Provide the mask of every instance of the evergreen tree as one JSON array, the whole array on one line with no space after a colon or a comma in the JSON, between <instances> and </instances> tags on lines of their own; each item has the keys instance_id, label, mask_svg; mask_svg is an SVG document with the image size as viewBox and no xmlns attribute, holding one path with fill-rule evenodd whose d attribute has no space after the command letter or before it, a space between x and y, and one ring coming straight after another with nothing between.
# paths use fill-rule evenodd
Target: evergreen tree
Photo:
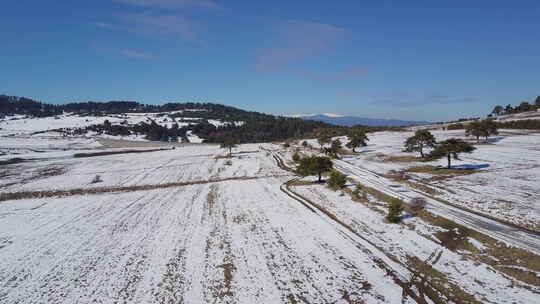
<instances>
[{"instance_id":1,"label":"evergreen tree","mask_svg":"<svg viewBox=\"0 0 540 304\"><path fill-rule=\"evenodd\" d=\"M495 121L488 119L481 122L481 123L483 127L483 133L482 135L485 139L487 141L489 136L493 135L497 135L499 134L497 124Z\"/></svg>"},{"instance_id":2,"label":"evergreen tree","mask_svg":"<svg viewBox=\"0 0 540 304\"><path fill-rule=\"evenodd\" d=\"M424 158L425 156L423 150L425 147L429 147L434 148L436 143L435 137L427 130L417 130L414 135L406 139L405 144L405 151L410 152L416 151L420 152L421 157Z\"/></svg>"},{"instance_id":3,"label":"evergreen tree","mask_svg":"<svg viewBox=\"0 0 540 304\"><path fill-rule=\"evenodd\" d=\"M386 217L389 222L394 223L399 223L401 219L401 214L404 210L403 203L400 199L395 198L390 201L389 206L389 212L387 216Z\"/></svg>"},{"instance_id":4,"label":"evergreen tree","mask_svg":"<svg viewBox=\"0 0 540 304\"><path fill-rule=\"evenodd\" d=\"M532 106L526 101L522 101L524 102L521 102L517 109L518 109L518 112L524 112L533 110Z\"/></svg>"},{"instance_id":5,"label":"evergreen tree","mask_svg":"<svg viewBox=\"0 0 540 304\"><path fill-rule=\"evenodd\" d=\"M540 96L537 96L536 100L535 101L535 105L540 108Z\"/></svg>"},{"instance_id":6,"label":"evergreen tree","mask_svg":"<svg viewBox=\"0 0 540 304\"><path fill-rule=\"evenodd\" d=\"M465 131L466 136L472 136L476 137L477 141L478 143L480 138L480 137L484 135L485 134L484 130L484 126L479 122L477 121L475 121L470 123L466 126Z\"/></svg>"},{"instance_id":7,"label":"evergreen tree","mask_svg":"<svg viewBox=\"0 0 540 304\"><path fill-rule=\"evenodd\" d=\"M448 169L452 168L451 167L451 158L458 159L459 153L469 153L473 152L476 148L471 145L463 140L454 138L450 138L450 139L440 142L435 149L431 152L431 157L436 158L440 158L447 157L448 163Z\"/></svg>"},{"instance_id":8,"label":"evergreen tree","mask_svg":"<svg viewBox=\"0 0 540 304\"><path fill-rule=\"evenodd\" d=\"M504 110L502 106L498 105L497 106L496 105L492 111L492 114L498 115L497 116L502 114Z\"/></svg>"},{"instance_id":9,"label":"evergreen tree","mask_svg":"<svg viewBox=\"0 0 540 304\"><path fill-rule=\"evenodd\" d=\"M339 152L342 148L342 144L340 140L338 139L336 139L331 142L331 146L329 150L330 154L335 157Z\"/></svg>"},{"instance_id":10,"label":"evergreen tree","mask_svg":"<svg viewBox=\"0 0 540 304\"><path fill-rule=\"evenodd\" d=\"M331 136L325 133L321 133L317 139L317 143L318 142L321 148L321 151L323 151L324 145L325 145L331 142Z\"/></svg>"},{"instance_id":11,"label":"evergreen tree","mask_svg":"<svg viewBox=\"0 0 540 304\"><path fill-rule=\"evenodd\" d=\"M514 111L513 107L509 104L505 107L504 113L505 111L505 114L512 114Z\"/></svg>"},{"instance_id":12,"label":"evergreen tree","mask_svg":"<svg viewBox=\"0 0 540 304\"><path fill-rule=\"evenodd\" d=\"M318 181L321 182L322 174L329 171L333 169L333 164L331 160L327 157L315 156L310 156L301 159L299 164L297 168L297 173L302 176L306 176L317 175L318 177Z\"/></svg>"},{"instance_id":13,"label":"evergreen tree","mask_svg":"<svg viewBox=\"0 0 540 304\"><path fill-rule=\"evenodd\" d=\"M473 122L468 125L467 125L465 133L466 131L466 136L471 136L471 135L476 137L478 143L480 137L484 137L486 140L486 142L490 135L498 135L497 124L497 123L491 120L487 119L479 122Z\"/></svg>"},{"instance_id":14,"label":"evergreen tree","mask_svg":"<svg viewBox=\"0 0 540 304\"><path fill-rule=\"evenodd\" d=\"M343 188L345 185L347 180L345 175L335 170L330 174L330 176L328 180L328 185L331 189L335 190Z\"/></svg>"},{"instance_id":15,"label":"evergreen tree","mask_svg":"<svg viewBox=\"0 0 540 304\"><path fill-rule=\"evenodd\" d=\"M355 148L357 148L361 146L363 147L367 146L367 141L370 141L369 140L365 132L360 130L353 130L347 135L349 142L345 145L349 148L352 149L353 152L355 152Z\"/></svg>"},{"instance_id":16,"label":"evergreen tree","mask_svg":"<svg viewBox=\"0 0 540 304\"><path fill-rule=\"evenodd\" d=\"M233 137L227 137L223 142L220 147L229 150L229 157L232 156L232 149L238 146L238 139Z\"/></svg>"}]
</instances>

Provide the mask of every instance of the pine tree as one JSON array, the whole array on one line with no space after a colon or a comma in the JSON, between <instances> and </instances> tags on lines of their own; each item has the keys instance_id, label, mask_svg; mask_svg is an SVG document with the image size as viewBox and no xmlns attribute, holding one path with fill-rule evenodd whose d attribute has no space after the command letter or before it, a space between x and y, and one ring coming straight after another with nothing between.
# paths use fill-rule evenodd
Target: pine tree
<instances>
[{"instance_id":1,"label":"pine tree","mask_svg":"<svg viewBox=\"0 0 540 304\"><path fill-rule=\"evenodd\" d=\"M302 176L318 175L318 181L321 182L322 180L322 174L329 171L333 169L333 164L331 160L327 157L315 156L306 157L301 159L299 164L297 168L297 173Z\"/></svg>"},{"instance_id":2,"label":"pine tree","mask_svg":"<svg viewBox=\"0 0 540 304\"><path fill-rule=\"evenodd\" d=\"M477 141L478 143L480 138L480 137L484 135L485 133L483 129L484 128L482 124L480 122L476 121L469 123L466 127L465 132L466 136L472 136L476 137Z\"/></svg>"},{"instance_id":3,"label":"pine tree","mask_svg":"<svg viewBox=\"0 0 540 304\"><path fill-rule=\"evenodd\" d=\"M321 134L317 139L317 141L319 144L321 148L321 151L323 151L324 145L325 145L331 142L331 137L327 134Z\"/></svg>"},{"instance_id":4,"label":"pine tree","mask_svg":"<svg viewBox=\"0 0 540 304\"><path fill-rule=\"evenodd\" d=\"M479 138L483 136L486 140L492 135L498 135L498 131L496 122L488 119L478 122L478 121L470 123L466 128L465 132L466 136L474 136L477 138L477 142L479 142Z\"/></svg>"},{"instance_id":5,"label":"pine tree","mask_svg":"<svg viewBox=\"0 0 540 304\"><path fill-rule=\"evenodd\" d=\"M471 145L463 140L454 138L450 138L450 139L440 142L435 149L431 152L431 157L436 158L440 158L447 157L448 163L448 169L452 168L451 167L451 158L458 159L459 153L469 153L473 152L476 148Z\"/></svg>"},{"instance_id":6,"label":"pine tree","mask_svg":"<svg viewBox=\"0 0 540 304\"><path fill-rule=\"evenodd\" d=\"M367 146L367 141L370 141L369 140L365 132L360 130L353 130L347 135L349 142L345 145L349 148L352 149L353 152L355 152L355 148L357 148L361 146L363 147Z\"/></svg>"},{"instance_id":7,"label":"pine tree","mask_svg":"<svg viewBox=\"0 0 540 304\"><path fill-rule=\"evenodd\" d=\"M233 156L232 155L232 149L236 147L237 147L238 143L239 142L237 138L231 137L227 137L223 142L220 147L229 150L229 157Z\"/></svg>"},{"instance_id":8,"label":"pine tree","mask_svg":"<svg viewBox=\"0 0 540 304\"><path fill-rule=\"evenodd\" d=\"M496 105L492 111L492 114L498 115L497 116L502 114L503 110L504 110L502 106L498 105L497 106Z\"/></svg>"},{"instance_id":9,"label":"pine tree","mask_svg":"<svg viewBox=\"0 0 540 304\"><path fill-rule=\"evenodd\" d=\"M343 188L345 185L347 180L345 175L339 172L334 170L330 175L329 179L328 180L328 185L331 189L335 190Z\"/></svg>"},{"instance_id":10,"label":"pine tree","mask_svg":"<svg viewBox=\"0 0 540 304\"><path fill-rule=\"evenodd\" d=\"M399 223L401 219L401 214L404 210L403 203L401 200L397 199L392 199L389 204L389 212L387 216L386 217L389 222L394 223Z\"/></svg>"},{"instance_id":11,"label":"pine tree","mask_svg":"<svg viewBox=\"0 0 540 304\"><path fill-rule=\"evenodd\" d=\"M416 151L420 152L421 157L424 158L425 156L423 150L425 147L429 147L434 148L436 143L435 137L427 130L417 130L414 135L406 139L405 144L405 151L410 152Z\"/></svg>"}]
</instances>

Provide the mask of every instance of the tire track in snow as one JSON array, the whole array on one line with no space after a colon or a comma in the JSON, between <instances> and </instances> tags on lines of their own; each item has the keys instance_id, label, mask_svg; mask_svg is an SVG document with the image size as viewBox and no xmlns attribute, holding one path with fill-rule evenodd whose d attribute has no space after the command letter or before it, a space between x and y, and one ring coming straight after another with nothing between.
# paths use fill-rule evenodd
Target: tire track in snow
<instances>
[{"instance_id":1,"label":"tire track in snow","mask_svg":"<svg viewBox=\"0 0 540 304\"><path fill-rule=\"evenodd\" d=\"M427 208L431 212L437 215L449 218L454 221L467 227L474 229L505 242L531 251L540 254L540 233L532 231L516 226L510 226L509 224L489 218L482 214L465 210L458 207L449 205L434 199L426 195L419 191L408 189L404 189L401 185L391 181L375 173L340 160L335 160L334 167L343 173L365 185L371 187L388 195L407 201L415 197L421 196L426 199L428 203Z\"/></svg>"}]
</instances>

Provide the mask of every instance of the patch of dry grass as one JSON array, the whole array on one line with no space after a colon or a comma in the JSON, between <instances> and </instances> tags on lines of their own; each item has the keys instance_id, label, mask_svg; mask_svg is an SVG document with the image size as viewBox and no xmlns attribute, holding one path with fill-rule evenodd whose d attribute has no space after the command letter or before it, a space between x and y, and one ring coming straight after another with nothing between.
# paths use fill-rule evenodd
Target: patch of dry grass
<instances>
[{"instance_id":1,"label":"patch of dry grass","mask_svg":"<svg viewBox=\"0 0 540 304\"><path fill-rule=\"evenodd\" d=\"M426 173L434 175L466 175L475 173L477 171L470 169L452 169L437 167L429 165L424 165L426 166L414 166L406 169L405 172L414 173Z\"/></svg>"},{"instance_id":2,"label":"patch of dry grass","mask_svg":"<svg viewBox=\"0 0 540 304\"><path fill-rule=\"evenodd\" d=\"M487 235L475 230L456 223L444 217L436 216L425 210L416 213L416 216L431 225L443 228L446 230L435 234L441 245L453 251L460 251L464 250L471 253L466 255L473 260L484 263L519 281L536 286L540 286L540 278L535 274L540 271L540 255L528 251L520 248L508 246ZM361 188L377 199L385 202L389 202L394 198L375 189L365 186ZM468 240L469 237L475 239L487 248L481 251L472 245ZM406 203L404 206L407 212L412 212Z\"/></svg>"},{"instance_id":3,"label":"patch of dry grass","mask_svg":"<svg viewBox=\"0 0 540 304\"><path fill-rule=\"evenodd\" d=\"M408 156L402 155L400 156L385 156L383 160L383 161L388 162L416 162L425 161L425 159L414 157L416 156Z\"/></svg>"}]
</instances>

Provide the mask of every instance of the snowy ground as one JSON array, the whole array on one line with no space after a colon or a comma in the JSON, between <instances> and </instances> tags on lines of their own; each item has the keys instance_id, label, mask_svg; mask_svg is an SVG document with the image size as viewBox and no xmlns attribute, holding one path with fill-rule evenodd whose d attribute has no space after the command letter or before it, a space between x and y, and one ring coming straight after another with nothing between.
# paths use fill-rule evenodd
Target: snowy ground
<instances>
[{"instance_id":1,"label":"snowy ground","mask_svg":"<svg viewBox=\"0 0 540 304\"><path fill-rule=\"evenodd\" d=\"M153 121L162 126L169 128L175 123L180 127L185 127L199 123L203 119L195 117L171 117L167 114L173 114L182 111L171 111L173 112L153 113L139 113L109 114L102 116L90 116L67 113L60 115L40 118L21 115L13 115L0 118L0 154L7 153L3 143L11 138L26 138L30 137L40 141L44 144L49 140L53 139L57 139L63 135L52 130L60 129L71 129L87 127L92 125L103 124L106 119L113 125L125 124L134 125L142 122L149 123ZM107 138L129 140L145 140L143 136L139 135L122 136L100 135L89 133L85 134L84 138ZM203 140L190 132L189 130L188 139L194 143L199 143ZM207 121L217 127L225 125L230 123L217 120L211 119ZM234 125L241 126L244 122L235 120ZM68 139L63 139L73 141L81 138L79 137Z\"/></svg>"},{"instance_id":2,"label":"snowy ground","mask_svg":"<svg viewBox=\"0 0 540 304\"><path fill-rule=\"evenodd\" d=\"M428 186L435 191L432 195L458 205L476 210L495 217L540 231L540 133L531 133L527 134L521 130L501 130L501 134L490 139L491 143L478 145L473 153L460 155L460 160L452 160L453 168L477 168L473 174L443 177L427 173L406 172L411 181ZM402 152L404 140L414 132L377 132L369 135L369 146L356 150L362 153L352 156L344 156L343 160L348 163L381 175L404 170L408 168L428 165L435 166L446 166L446 159L429 162L412 161L402 162L389 160L389 157L402 156L419 156L415 153ZM463 129L455 131L431 131L439 141L453 137L466 139L474 142L473 138L465 138ZM319 147L315 140L309 142L315 147ZM342 142L347 142L346 138L342 138Z\"/></svg>"},{"instance_id":3,"label":"snowy ground","mask_svg":"<svg viewBox=\"0 0 540 304\"><path fill-rule=\"evenodd\" d=\"M278 167L274 155L280 146L251 144L238 147L232 159L224 158L225 151L213 145L189 145L170 150L76 158L70 156L80 150L68 150L60 157L57 151L41 151L39 160L0 166L0 193L29 192L41 190L103 189L91 194L0 201L0 303L347 303L424 303L421 294L433 291L440 296L439 302L529 303L540 295L540 275L536 268L528 269L533 277L523 281L507 275L478 257L487 258L490 253L482 238L465 237L465 248L453 248L443 241L451 231L413 217L400 226L383 222L385 207L371 197L376 208L371 208L320 185L291 187L294 191L319 205L321 210L309 206L283 185L295 176ZM164 186L164 188L130 191L130 186ZM111 187L123 188L121 192L106 192ZM91 183L96 174L101 176L102 182ZM425 298L426 303L438 301Z\"/></svg>"}]
</instances>

